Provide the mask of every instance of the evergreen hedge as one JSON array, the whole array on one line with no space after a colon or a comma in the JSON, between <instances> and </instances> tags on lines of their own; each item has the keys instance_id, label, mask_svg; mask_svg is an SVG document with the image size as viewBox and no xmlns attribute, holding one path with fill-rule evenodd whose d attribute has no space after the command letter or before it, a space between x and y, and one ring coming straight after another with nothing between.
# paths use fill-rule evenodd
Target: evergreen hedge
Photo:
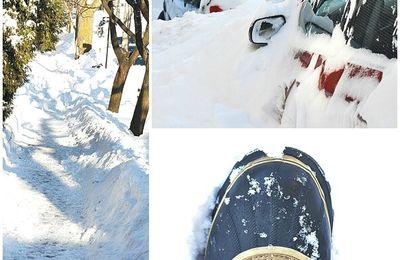
<instances>
[{"instance_id":1,"label":"evergreen hedge","mask_svg":"<svg viewBox=\"0 0 400 260\"><path fill-rule=\"evenodd\" d=\"M32 1L26 0L4 0L3 3L3 120L12 112L12 103L16 90L26 82L29 70L28 63L34 56L36 51L47 51L54 50L58 39L58 35L61 31L62 26L64 26L64 12L61 0L36 0Z\"/></svg>"}]
</instances>

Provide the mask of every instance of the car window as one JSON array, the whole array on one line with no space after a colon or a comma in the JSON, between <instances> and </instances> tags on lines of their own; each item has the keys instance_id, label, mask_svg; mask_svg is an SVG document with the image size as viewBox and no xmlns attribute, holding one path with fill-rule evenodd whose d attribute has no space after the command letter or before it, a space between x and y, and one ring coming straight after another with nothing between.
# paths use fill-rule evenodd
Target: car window
<instances>
[{"instance_id":1,"label":"car window","mask_svg":"<svg viewBox=\"0 0 400 260\"><path fill-rule=\"evenodd\" d=\"M202 0L184 0L185 5L186 4L189 4L197 8L199 8L200 5L200 1Z\"/></svg>"},{"instance_id":2,"label":"car window","mask_svg":"<svg viewBox=\"0 0 400 260\"><path fill-rule=\"evenodd\" d=\"M359 5L357 9L354 11L355 15L353 15L345 29L346 35L351 45L356 48L366 48L375 53L383 54L390 58L397 58L397 0L368 0L364 3Z\"/></svg>"},{"instance_id":3,"label":"car window","mask_svg":"<svg viewBox=\"0 0 400 260\"><path fill-rule=\"evenodd\" d=\"M340 23L346 3L346 0L326 0L320 2L319 6L316 11L316 15L321 16L327 16L336 24Z\"/></svg>"},{"instance_id":4,"label":"car window","mask_svg":"<svg viewBox=\"0 0 400 260\"><path fill-rule=\"evenodd\" d=\"M355 48L365 48L370 50L375 53L383 54L390 58L397 58L397 0L321 0L317 5L315 12L317 16L327 16L332 20L335 25L340 24L346 38L350 45Z\"/></svg>"}]
</instances>

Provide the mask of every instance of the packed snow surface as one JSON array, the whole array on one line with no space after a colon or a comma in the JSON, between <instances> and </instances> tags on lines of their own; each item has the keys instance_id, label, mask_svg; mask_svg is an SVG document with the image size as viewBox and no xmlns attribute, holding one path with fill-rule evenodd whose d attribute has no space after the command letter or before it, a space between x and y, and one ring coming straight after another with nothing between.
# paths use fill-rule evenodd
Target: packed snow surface
<instances>
[{"instance_id":1,"label":"packed snow surface","mask_svg":"<svg viewBox=\"0 0 400 260\"><path fill-rule=\"evenodd\" d=\"M397 75L397 59L390 60L383 55L375 54L366 49L354 49L345 44L344 36L339 27L335 27L332 37L325 35L312 35L306 36L298 24L301 0L249 0L233 9L219 13L203 14L189 11L181 18L176 18L170 21L153 21L153 75L152 79L153 95L153 126L158 127L366 127L395 127L397 123L396 89ZM381 82L371 77L350 77L347 69L336 86L333 96L325 95L325 91L318 88L321 66L316 68L318 54L326 58L325 71L332 72L349 63L384 72ZM286 23L271 39L267 46L255 46L248 40L248 31L253 21L259 18L274 15L285 15ZM295 56L300 50L315 53L308 68L303 68ZM354 101L346 101L346 96L352 97Z\"/></svg>"},{"instance_id":2,"label":"packed snow surface","mask_svg":"<svg viewBox=\"0 0 400 260\"><path fill-rule=\"evenodd\" d=\"M117 69L116 60L110 48L109 68L95 66L105 62L105 38L95 38L93 50L74 61L74 34L63 33L56 51L38 55L29 65L31 69L29 82L18 90L15 97L13 114L4 122L3 167L5 173L1 175L3 206L2 214L3 222L3 259L148 259L148 133L136 138L128 130L136 101L137 89L143 77L144 66L136 66L131 69L127 82L121 105L120 114L114 114L106 110L113 79Z\"/></svg>"}]
</instances>

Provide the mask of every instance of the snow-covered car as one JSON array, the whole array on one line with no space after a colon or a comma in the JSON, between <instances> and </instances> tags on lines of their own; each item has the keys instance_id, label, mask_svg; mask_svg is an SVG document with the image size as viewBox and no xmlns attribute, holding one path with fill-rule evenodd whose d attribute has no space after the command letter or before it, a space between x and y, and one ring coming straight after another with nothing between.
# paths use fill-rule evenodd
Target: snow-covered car
<instances>
[{"instance_id":1,"label":"snow-covered car","mask_svg":"<svg viewBox=\"0 0 400 260\"><path fill-rule=\"evenodd\" d=\"M285 88L283 109L285 110L285 104L290 95L299 85L313 77L318 81L314 86L318 86L319 91L324 91L326 98L339 98L344 101L343 110L351 111L358 120L358 126L366 126L368 122L362 115L362 106L368 99L370 95L383 79L386 61L390 59L397 59L397 0L321 0L312 2L305 1L302 5L298 18L298 24L309 38L315 37L319 34L331 35L340 32L350 52L355 49L365 49L356 53L357 59L352 55L346 55L347 49L340 53L335 53L328 55L319 52L312 48L308 49L303 46L293 51L293 59L297 61L301 68ZM249 30L249 39L251 43L258 45L268 45L276 34L285 26L286 20L285 15L276 15L256 19L252 24ZM319 48L319 50L323 50L324 46ZM325 49L330 47L325 45Z\"/></svg>"},{"instance_id":2,"label":"snow-covered car","mask_svg":"<svg viewBox=\"0 0 400 260\"><path fill-rule=\"evenodd\" d=\"M163 5L163 9L158 17L158 19L165 20L170 20L174 18L175 17L182 17L185 12L198 10L200 5L200 0L164 0Z\"/></svg>"},{"instance_id":3,"label":"snow-covered car","mask_svg":"<svg viewBox=\"0 0 400 260\"><path fill-rule=\"evenodd\" d=\"M221 12L227 10L232 9L244 2L245 0L201 0L200 5L200 12L204 13L208 13Z\"/></svg>"},{"instance_id":4,"label":"snow-covered car","mask_svg":"<svg viewBox=\"0 0 400 260\"><path fill-rule=\"evenodd\" d=\"M160 14L158 19L165 20L170 20L175 17L181 17L185 12L190 11L198 11L201 13L211 13L220 12L234 8L247 0L164 0L163 5L163 9Z\"/></svg>"}]
</instances>

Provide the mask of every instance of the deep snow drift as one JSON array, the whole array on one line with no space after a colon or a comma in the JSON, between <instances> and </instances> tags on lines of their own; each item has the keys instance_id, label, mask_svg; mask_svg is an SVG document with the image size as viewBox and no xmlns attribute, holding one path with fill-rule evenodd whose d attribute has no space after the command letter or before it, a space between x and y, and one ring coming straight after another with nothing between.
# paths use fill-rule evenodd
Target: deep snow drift
<instances>
[{"instance_id":1,"label":"deep snow drift","mask_svg":"<svg viewBox=\"0 0 400 260\"><path fill-rule=\"evenodd\" d=\"M255 149L261 149L271 156L281 156L284 146L290 146L300 149L310 155L319 163L332 187L332 203L334 211L332 260L361 259L391 259L397 253L398 243L400 209L398 201L399 195L398 183L400 182L398 155L395 151L398 145L398 130L353 130L327 129L323 131L310 129L271 129L267 131L260 129L198 129L169 131L153 129L151 139L150 159L158 164L152 164L151 189L158 191L152 194L150 201L152 210L150 218L151 227L150 232L152 259L194 259L197 254L203 252L210 223L209 213L214 206L216 193L227 177L234 164L243 158L245 154Z\"/></svg>"},{"instance_id":2,"label":"deep snow drift","mask_svg":"<svg viewBox=\"0 0 400 260\"><path fill-rule=\"evenodd\" d=\"M339 27L335 28L332 38L325 35L312 35L307 38L298 25L298 20L301 1L283 0L262 1L256 0L249 0L233 9L221 13L203 14L188 12L182 17L167 22L158 20L153 22L153 76L152 80L153 94L153 126L158 127L365 127L365 120L368 127L395 127L397 118L396 105L397 59L389 60L385 56L372 53L368 50L351 48L346 45ZM309 67L305 70L294 57L299 50L305 50L323 55L327 61L324 71L333 71L340 64L353 63L383 71L383 78L379 85L375 78L351 79L346 73L339 82L332 97L326 97L324 91L318 90L318 79L321 69L314 69L317 60L315 55ZM255 47L248 41L248 30L254 19L278 14L284 15L287 22L265 47ZM286 87L290 86L294 79L301 83L292 90L284 105ZM351 95L361 102L345 102L345 95Z\"/></svg>"},{"instance_id":3,"label":"deep snow drift","mask_svg":"<svg viewBox=\"0 0 400 260\"><path fill-rule=\"evenodd\" d=\"M3 165L4 172L1 176L4 204L2 212L3 222L4 259L44 258L65 259L148 259L148 132L138 138L133 136L128 129L136 101L137 89L143 77L144 66L136 66L131 69L121 104L120 114L114 114L106 110L112 83L117 67L115 58L111 48L108 68L94 66L105 62L105 38L94 38L94 49L78 60L74 60L74 34L63 33L56 51L38 55L29 65L32 71L28 82L17 91L14 103L14 111L4 124Z\"/></svg>"}]
</instances>

